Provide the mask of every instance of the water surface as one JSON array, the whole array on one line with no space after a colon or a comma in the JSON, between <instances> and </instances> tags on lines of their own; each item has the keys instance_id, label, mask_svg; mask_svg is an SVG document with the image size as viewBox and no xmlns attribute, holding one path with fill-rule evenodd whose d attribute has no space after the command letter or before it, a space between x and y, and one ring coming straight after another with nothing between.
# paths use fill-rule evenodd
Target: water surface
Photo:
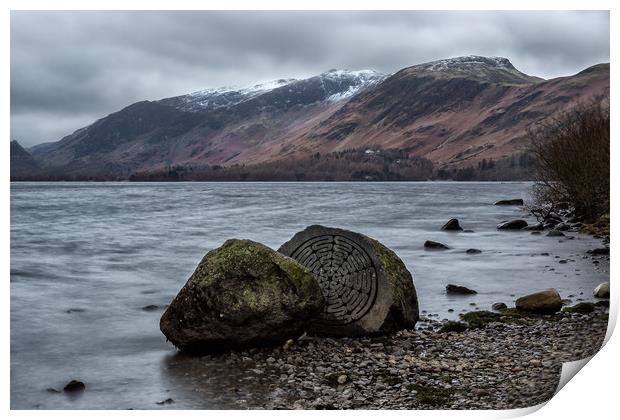
<instances>
[{"instance_id":1,"label":"water surface","mask_svg":"<svg viewBox=\"0 0 620 420\"><path fill-rule=\"evenodd\" d=\"M456 318L459 312L475 308L486 309L499 300L512 305L516 296L553 286L565 297L571 294L589 299L595 286L609 277L605 266L596 271L590 261L582 258L584 252L601 244L592 238L576 234L573 240L536 236L526 232L497 231L496 226L500 220L519 217L534 221L516 206L492 206L497 199L527 197L530 183L424 183L12 183L11 188L11 408L159 408L156 402L172 397L176 402L169 408L214 408L231 406L235 398L220 381L223 366L202 369L201 378L193 377L187 364L198 363L180 358L159 331L158 322L164 306L170 302L207 251L222 244L228 237L257 240L275 249L309 224L322 224L361 232L383 242L400 256L413 274L421 309L435 319ZM73 377L85 381L88 391L77 397L47 392L47 388L59 389ZM451 282L478 290L478 296L447 297L443 290ZM453 216L474 233L443 232L438 229ZM449 244L450 251L426 252L422 244L428 239ZM229 385L242 382L243 372L228 372ZM484 251L476 256L464 253L470 247ZM143 310L147 305L158 305L156 310Z\"/></svg>"}]
</instances>

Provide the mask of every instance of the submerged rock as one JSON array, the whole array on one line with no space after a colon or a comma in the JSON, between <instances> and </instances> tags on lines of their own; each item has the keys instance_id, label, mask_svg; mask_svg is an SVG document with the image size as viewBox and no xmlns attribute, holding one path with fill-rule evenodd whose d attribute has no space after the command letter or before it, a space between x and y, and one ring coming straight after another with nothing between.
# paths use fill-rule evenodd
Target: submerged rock
<instances>
[{"instance_id":1,"label":"submerged rock","mask_svg":"<svg viewBox=\"0 0 620 420\"><path fill-rule=\"evenodd\" d=\"M426 249L439 250L443 250L450 249L447 245L437 242L429 240L426 240L424 244L424 248Z\"/></svg>"},{"instance_id":2,"label":"submerged rock","mask_svg":"<svg viewBox=\"0 0 620 420\"><path fill-rule=\"evenodd\" d=\"M477 294L477 291L468 288L463 286L451 284L446 285L446 293L451 294L462 294L464 295Z\"/></svg>"},{"instance_id":3,"label":"submerged rock","mask_svg":"<svg viewBox=\"0 0 620 420\"><path fill-rule=\"evenodd\" d=\"M466 251L467 254L478 254L482 253L482 251L478 249L472 248L468 249Z\"/></svg>"},{"instance_id":4,"label":"submerged rock","mask_svg":"<svg viewBox=\"0 0 620 420\"><path fill-rule=\"evenodd\" d=\"M441 230L448 231L461 231L463 230L460 225L458 219L451 219L446 223L442 226Z\"/></svg>"},{"instance_id":5,"label":"submerged rock","mask_svg":"<svg viewBox=\"0 0 620 420\"><path fill-rule=\"evenodd\" d=\"M312 273L292 259L288 258L257 242L232 239L225 242L222 246L207 253L185 285L172 302L160 320L160 330L176 346L181 349L201 352L216 351L221 349L283 343L289 338L299 336L306 328L310 319L318 317L323 307L323 297L319 286Z\"/></svg>"},{"instance_id":6,"label":"submerged rock","mask_svg":"<svg viewBox=\"0 0 620 420\"><path fill-rule=\"evenodd\" d=\"M503 222L499 224L498 223L497 229L504 230L519 230L524 228L528 226L528 224L525 220L517 219L513 219L515 220L511 220Z\"/></svg>"},{"instance_id":7,"label":"submerged rock","mask_svg":"<svg viewBox=\"0 0 620 420\"><path fill-rule=\"evenodd\" d=\"M594 289L594 296L598 298L605 299L609 299L610 297L610 284L609 282L605 282L600 284Z\"/></svg>"},{"instance_id":8,"label":"submerged rock","mask_svg":"<svg viewBox=\"0 0 620 420\"><path fill-rule=\"evenodd\" d=\"M521 297L516 300L516 308L523 311L542 314L551 314L560 310L562 306L561 298L556 289L549 289Z\"/></svg>"},{"instance_id":9,"label":"submerged rock","mask_svg":"<svg viewBox=\"0 0 620 420\"><path fill-rule=\"evenodd\" d=\"M324 309L319 320L313 323L311 330L318 333L345 336L365 335L370 333L387 332L413 328L419 317L417 297L412 277L405 265L395 253L377 241L361 234L345 230L314 225L296 234L292 239L281 246L279 252L290 256L312 271L318 280L326 301Z\"/></svg>"},{"instance_id":10,"label":"submerged rock","mask_svg":"<svg viewBox=\"0 0 620 420\"><path fill-rule=\"evenodd\" d=\"M524 203L523 199L504 199L506 200L501 200L497 201L494 205L524 205Z\"/></svg>"},{"instance_id":11,"label":"submerged rock","mask_svg":"<svg viewBox=\"0 0 620 420\"><path fill-rule=\"evenodd\" d=\"M553 237L562 237L566 235L562 232L558 230L552 230L548 232L546 236Z\"/></svg>"}]
</instances>

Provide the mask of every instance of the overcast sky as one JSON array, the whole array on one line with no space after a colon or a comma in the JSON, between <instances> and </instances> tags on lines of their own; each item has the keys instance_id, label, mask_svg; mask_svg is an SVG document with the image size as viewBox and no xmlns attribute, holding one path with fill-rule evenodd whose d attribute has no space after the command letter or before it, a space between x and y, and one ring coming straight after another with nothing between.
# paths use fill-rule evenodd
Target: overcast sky
<instances>
[{"instance_id":1,"label":"overcast sky","mask_svg":"<svg viewBox=\"0 0 620 420\"><path fill-rule=\"evenodd\" d=\"M388 73L408 66L438 59L470 54L508 57L516 68L528 74L548 78L573 74L593 64L609 61L609 14L605 12L146 12L64 12L24 12L11 13L11 137L26 146L56 140L110 113L139 100L154 100L212 87L235 85L243 86L280 78L309 77L330 69L371 69Z\"/></svg>"}]
</instances>

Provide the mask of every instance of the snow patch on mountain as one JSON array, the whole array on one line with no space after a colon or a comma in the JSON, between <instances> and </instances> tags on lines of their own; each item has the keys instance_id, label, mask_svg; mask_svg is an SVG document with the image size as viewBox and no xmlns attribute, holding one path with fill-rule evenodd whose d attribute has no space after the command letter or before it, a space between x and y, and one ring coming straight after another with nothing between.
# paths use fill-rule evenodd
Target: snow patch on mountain
<instances>
[{"instance_id":1,"label":"snow patch on mountain","mask_svg":"<svg viewBox=\"0 0 620 420\"><path fill-rule=\"evenodd\" d=\"M510 70L515 69L508 59L501 57L488 57L469 55L470 56L465 56L439 60L428 63L422 66L426 66L429 71L443 71L456 68L461 68L471 66L484 66Z\"/></svg>"}]
</instances>

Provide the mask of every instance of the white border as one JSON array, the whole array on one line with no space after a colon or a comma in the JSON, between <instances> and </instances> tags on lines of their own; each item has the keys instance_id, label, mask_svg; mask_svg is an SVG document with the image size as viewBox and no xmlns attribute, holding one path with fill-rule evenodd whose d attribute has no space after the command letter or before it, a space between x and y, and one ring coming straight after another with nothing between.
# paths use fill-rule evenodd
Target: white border
<instances>
[{"instance_id":1,"label":"white border","mask_svg":"<svg viewBox=\"0 0 620 420\"><path fill-rule=\"evenodd\" d=\"M201 9L228 10L262 9L271 10L382 10L386 9L399 10L409 9L426 10L611 10L611 40L617 40L619 23L616 2L600 0L579 1L571 0L558 1L532 0L523 0L516 2L437 0L431 2L394 0L370 1L365 0L351 1L321 0L288 2L264 0L260 2L229 0L225 2L212 2L181 0L171 1L153 0L146 2L111 0L106 1L94 0L88 2L73 0L51 2L39 0L14 1L10 0L4 2L6 8L2 17L1 32L4 64L1 69L3 78L2 91L2 125L5 135L5 153L1 153L4 188L2 212L2 266L7 274L10 262L9 152L10 108L9 50L10 46L10 10L43 10L50 9L71 10L80 9L103 10L142 9L169 10L197 10ZM475 419L513 417L536 411L530 417L548 420L550 416L566 419L585 418L609 419L615 414L616 382L618 373L620 346L617 337L612 336L605 347L541 410L532 409L503 411L454 411L378 412L358 411L336 412L297 412L293 414L302 418L317 415L331 417L373 417L378 416L399 417L412 416L425 419L442 419L446 417ZM154 419L180 415L191 418L240 416L242 412L160 411L115 412L101 411L9 411L10 381L10 337L9 333L10 283L7 275L4 279L4 303L2 359L2 412L17 418L39 417L65 419L89 417L95 418L147 416ZM269 412L253 411L249 414L255 419L290 416L288 412ZM616 217L617 197L615 190L612 196L612 230L615 239L618 225ZM618 298L613 293L610 332L617 318ZM612 102L618 93L615 83L615 67L612 65L611 88ZM617 114L612 104L612 139L617 131ZM612 140L612 163L618 156L617 147ZM612 191L619 172L612 166ZM610 278L616 273L616 262L612 259L610 270ZM617 52L616 41L611 43L612 62Z\"/></svg>"}]
</instances>

